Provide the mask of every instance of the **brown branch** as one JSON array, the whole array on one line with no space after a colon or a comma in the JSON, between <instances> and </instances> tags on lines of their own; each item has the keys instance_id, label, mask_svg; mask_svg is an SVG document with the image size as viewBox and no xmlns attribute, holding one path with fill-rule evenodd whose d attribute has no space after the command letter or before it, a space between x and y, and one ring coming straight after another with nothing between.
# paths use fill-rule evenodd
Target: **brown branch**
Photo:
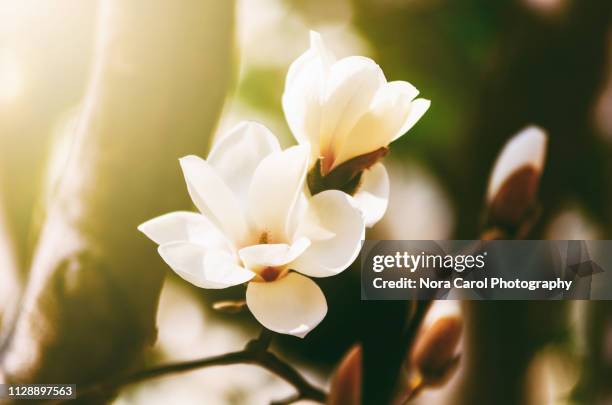
<instances>
[{"instance_id":1,"label":"brown branch","mask_svg":"<svg viewBox=\"0 0 612 405\"><path fill-rule=\"evenodd\" d=\"M91 386L77 392L78 400L99 396L104 396L122 387L142 381L172 374L210 367L237 364L248 364L260 366L281 378L293 386L298 393L291 400L306 399L316 401L325 402L327 394L307 381L295 368L268 350L273 334L264 328L259 337L248 342L244 350L194 360L169 364L139 371L128 375L115 378L103 383ZM57 405L69 403L73 400L67 400L52 403Z\"/></svg>"}]
</instances>

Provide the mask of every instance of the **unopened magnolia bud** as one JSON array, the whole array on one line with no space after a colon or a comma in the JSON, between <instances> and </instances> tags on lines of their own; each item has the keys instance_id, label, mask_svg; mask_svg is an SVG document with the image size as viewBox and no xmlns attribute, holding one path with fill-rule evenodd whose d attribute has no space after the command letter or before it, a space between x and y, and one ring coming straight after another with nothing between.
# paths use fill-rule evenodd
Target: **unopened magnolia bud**
<instances>
[{"instance_id":1,"label":"unopened magnolia bud","mask_svg":"<svg viewBox=\"0 0 612 405\"><path fill-rule=\"evenodd\" d=\"M457 347L461 337L463 326L462 320L456 316L445 316L435 321L432 326L421 332L417 340L411 355L411 363L418 373L424 386L438 386L443 384L450 376L455 369L458 362Z\"/></svg>"},{"instance_id":2,"label":"unopened magnolia bud","mask_svg":"<svg viewBox=\"0 0 612 405\"><path fill-rule=\"evenodd\" d=\"M506 143L497 160L493 169L488 188L487 201L489 208L489 221L493 224L515 226L519 225L533 207L535 203L540 178L545 164L547 136L543 130L531 125L513 137Z\"/></svg>"},{"instance_id":3,"label":"unopened magnolia bud","mask_svg":"<svg viewBox=\"0 0 612 405\"><path fill-rule=\"evenodd\" d=\"M354 345L343 358L335 372L332 378L330 391L327 403L329 405L357 405L361 404L362 359L362 350L360 345Z\"/></svg>"}]
</instances>

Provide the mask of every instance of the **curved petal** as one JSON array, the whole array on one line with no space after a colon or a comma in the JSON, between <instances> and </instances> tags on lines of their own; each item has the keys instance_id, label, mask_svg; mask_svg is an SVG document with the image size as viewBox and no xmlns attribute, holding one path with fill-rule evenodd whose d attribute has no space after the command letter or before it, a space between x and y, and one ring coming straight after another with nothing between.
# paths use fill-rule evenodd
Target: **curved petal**
<instances>
[{"instance_id":1,"label":"curved petal","mask_svg":"<svg viewBox=\"0 0 612 405\"><path fill-rule=\"evenodd\" d=\"M283 266L293 261L307 249L310 245L310 239L303 237L296 240L292 245L284 244L262 244L245 247L238 252L241 259L247 269L258 269L271 266L272 267Z\"/></svg>"},{"instance_id":2,"label":"curved petal","mask_svg":"<svg viewBox=\"0 0 612 405\"><path fill-rule=\"evenodd\" d=\"M281 152L275 152L265 158L255 171L249 192L248 204L250 217L257 226L259 231L267 233L268 243L282 243L290 240L290 228L292 220L292 212L298 198L304 186L304 181L308 165L309 148L306 144L289 148Z\"/></svg>"},{"instance_id":3,"label":"curved petal","mask_svg":"<svg viewBox=\"0 0 612 405\"><path fill-rule=\"evenodd\" d=\"M354 196L354 200L356 204L362 212L366 227L371 227L379 221L385 214L388 204L390 185L388 174L382 163L377 163L369 169L365 170L362 175L361 184L357 192Z\"/></svg>"},{"instance_id":4,"label":"curved petal","mask_svg":"<svg viewBox=\"0 0 612 405\"><path fill-rule=\"evenodd\" d=\"M307 193L309 193L308 187L304 187L303 192L298 194L298 197L293 207L288 221L287 228L287 233L289 240L293 240L296 230L299 226L306 211L308 204L308 200Z\"/></svg>"},{"instance_id":5,"label":"curved petal","mask_svg":"<svg viewBox=\"0 0 612 405\"><path fill-rule=\"evenodd\" d=\"M246 295L247 305L255 317L264 327L278 333L288 334L303 338L321 322L327 313L327 305L325 297L316 283L308 278L293 272L273 282L252 282L248 284Z\"/></svg>"},{"instance_id":6,"label":"curved petal","mask_svg":"<svg viewBox=\"0 0 612 405\"><path fill-rule=\"evenodd\" d=\"M336 61L336 57L326 45L322 37L318 32L311 30L309 33L309 49L306 51L292 63L288 70L286 81L286 86L293 86L303 72L301 69L314 58L318 59L321 67L327 69Z\"/></svg>"},{"instance_id":7,"label":"curved petal","mask_svg":"<svg viewBox=\"0 0 612 405\"><path fill-rule=\"evenodd\" d=\"M347 140L346 138L353 127L359 120L363 114L367 112L379 88L385 84L386 80L380 67L371 59L359 56L351 56L338 61L331 66L326 86L326 92L322 107L320 148L323 156L332 160L329 165L333 164L333 156L329 155ZM358 140L350 139L351 143Z\"/></svg>"},{"instance_id":8,"label":"curved petal","mask_svg":"<svg viewBox=\"0 0 612 405\"><path fill-rule=\"evenodd\" d=\"M406 82L397 81L388 83L381 87L377 93L368 112L362 115L361 119L356 123L346 141L339 147L339 151L335 166L350 159L376 150L387 145L394 140L398 138L414 125L426 111L429 106L429 101L421 99L413 100L418 92L413 86Z\"/></svg>"},{"instance_id":9,"label":"curved petal","mask_svg":"<svg viewBox=\"0 0 612 405\"><path fill-rule=\"evenodd\" d=\"M352 197L337 190L328 190L315 195L310 201L307 214L304 221L312 223L302 227L298 232L302 233L312 241L312 245L289 266L303 274L314 277L325 277L338 274L347 268L355 259L359 253L365 234L365 224L360 210L354 204ZM316 235L308 235L306 230L323 228L335 236L326 235L324 239L316 239Z\"/></svg>"},{"instance_id":10,"label":"curved petal","mask_svg":"<svg viewBox=\"0 0 612 405\"><path fill-rule=\"evenodd\" d=\"M299 144L308 143L312 144L313 162L318 158L319 133L321 114L321 100L323 96L325 83L329 68L335 59L331 52L326 48L321 36L312 30L310 36L310 48L293 62L288 71L282 101L283 110L290 129Z\"/></svg>"},{"instance_id":11,"label":"curved petal","mask_svg":"<svg viewBox=\"0 0 612 405\"><path fill-rule=\"evenodd\" d=\"M179 159L190 195L197 208L231 239L234 243L239 244L246 238L248 228L241 205L232 191L215 171L208 162L196 156L191 155Z\"/></svg>"},{"instance_id":12,"label":"curved petal","mask_svg":"<svg viewBox=\"0 0 612 405\"><path fill-rule=\"evenodd\" d=\"M213 223L201 214L184 211L178 211L162 215L145 222L138 226L139 230L156 243L161 245L169 242L186 241L192 242L207 248L228 248L227 241L225 237Z\"/></svg>"},{"instance_id":13,"label":"curved petal","mask_svg":"<svg viewBox=\"0 0 612 405\"><path fill-rule=\"evenodd\" d=\"M318 217L313 214L312 210L308 211L309 201L313 196L306 197L305 192L299 199L294 210L295 234L294 236L298 238L307 234L309 239L318 240L330 239L336 235L334 233L326 229L324 224L319 223Z\"/></svg>"},{"instance_id":14,"label":"curved petal","mask_svg":"<svg viewBox=\"0 0 612 405\"><path fill-rule=\"evenodd\" d=\"M158 251L163 260L182 278L190 283L202 288L216 289L225 288L244 283L253 278L255 274L237 265L233 256L226 252L214 249L208 250L202 246L189 242L172 242L158 246Z\"/></svg>"},{"instance_id":15,"label":"curved petal","mask_svg":"<svg viewBox=\"0 0 612 405\"><path fill-rule=\"evenodd\" d=\"M234 127L214 145L208 157L207 161L233 192L241 203L246 203L249 185L254 171L261 161L272 152L279 151L280 147L277 139L271 131L263 125L253 121L242 121Z\"/></svg>"},{"instance_id":16,"label":"curved petal","mask_svg":"<svg viewBox=\"0 0 612 405\"><path fill-rule=\"evenodd\" d=\"M429 108L431 104L430 100L420 98L415 100L411 104L411 108L408 116L401 128L396 135L391 141L395 140L411 129L421 118L425 114Z\"/></svg>"}]
</instances>

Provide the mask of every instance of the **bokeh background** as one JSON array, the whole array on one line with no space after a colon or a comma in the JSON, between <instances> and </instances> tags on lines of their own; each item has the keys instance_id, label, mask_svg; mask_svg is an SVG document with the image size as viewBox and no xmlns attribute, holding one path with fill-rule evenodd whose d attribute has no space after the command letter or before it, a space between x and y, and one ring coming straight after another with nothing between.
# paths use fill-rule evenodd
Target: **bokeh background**
<instances>
[{"instance_id":1,"label":"bokeh background","mask_svg":"<svg viewBox=\"0 0 612 405\"><path fill-rule=\"evenodd\" d=\"M250 314L219 314L210 308L216 300L242 298L243 288L209 292L196 289L169 273L150 243L135 230L137 224L157 214L190 207L177 160L190 152L205 156L214 137L242 119L258 120L274 130L285 147L294 143L282 113L281 98L288 65L308 47L308 30L318 30L337 56L366 55L378 61L389 80L409 80L433 103L428 113L409 133L397 141L385 161L391 176L391 202L386 216L367 237L383 239L477 239L482 231L485 193L492 165L503 144L523 127L536 123L549 133L549 150L539 194L542 215L530 237L537 239L610 239L612 225L612 2L605 0L184 0L173 2L158 0L0 0L0 381L91 383L128 369L237 350L259 330ZM421 403L612 403L612 391L606 384L612 377L612 307L606 303L448 303L440 311L462 311L466 324L461 367L444 389L425 391ZM364 401L384 404L397 378L403 351L397 338L406 316L403 304L360 303L358 269L354 267L334 279L319 280L331 308L323 323L304 341L290 337L278 338L274 347L323 387L337 362L356 341L370 342L370 355L365 355ZM112 399L120 404L262 404L291 393L291 388L266 372L250 366L233 366L194 372L131 386Z\"/></svg>"}]
</instances>

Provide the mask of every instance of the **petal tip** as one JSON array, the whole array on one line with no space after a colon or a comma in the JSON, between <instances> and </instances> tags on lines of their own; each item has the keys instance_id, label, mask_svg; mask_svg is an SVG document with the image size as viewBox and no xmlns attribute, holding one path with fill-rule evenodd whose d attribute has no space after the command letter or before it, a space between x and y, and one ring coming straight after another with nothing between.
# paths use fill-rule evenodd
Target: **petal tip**
<instances>
[{"instance_id":1,"label":"petal tip","mask_svg":"<svg viewBox=\"0 0 612 405\"><path fill-rule=\"evenodd\" d=\"M318 42L322 41L322 37L320 33L314 30L310 30L309 33L310 46L313 47L315 47L316 46Z\"/></svg>"},{"instance_id":2,"label":"petal tip","mask_svg":"<svg viewBox=\"0 0 612 405\"><path fill-rule=\"evenodd\" d=\"M302 324L304 325L301 325L297 328L287 333L289 334L296 337L303 339L315 328L311 328L306 325Z\"/></svg>"},{"instance_id":3,"label":"petal tip","mask_svg":"<svg viewBox=\"0 0 612 405\"><path fill-rule=\"evenodd\" d=\"M137 230L146 236L147 238L156 243L159 244L159 239L156 235L154 228L157 219L161 217L157 217L148 220L144 222L137 226Z\"/></svg>"},{"instance_id":4,"label":"petal tip","mask_svg":"<svg viewBox=\"0 0 612 405\"><path fill-rule=\"evenodd\" d=\"M181 166L183 166L187 164L202 160L204 160L195 155L187 155L178 159Z\"/></svg>"},{"instance_id":5,"label":"petal tip","mask_svg":"<svg viewBox=\"0 0 612 405\"><path fill-rule=\"evenodd\" d=\"M147 221L137 226L137 230L142 233L148 236L146 230L146 224L149 222Z\"/></svg>"}]
</instances>

